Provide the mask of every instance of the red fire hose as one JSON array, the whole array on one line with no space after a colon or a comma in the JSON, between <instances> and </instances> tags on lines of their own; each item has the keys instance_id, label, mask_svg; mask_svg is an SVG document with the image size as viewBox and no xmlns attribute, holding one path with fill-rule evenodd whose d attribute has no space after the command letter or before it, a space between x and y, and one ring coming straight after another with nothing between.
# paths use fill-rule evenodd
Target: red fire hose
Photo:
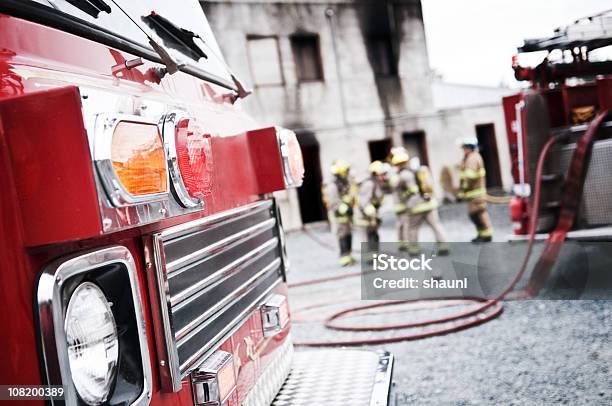
<instances>
[{"instance_id":1,"label":"red fire hose","mask_svg":"<svg viewBox=\"0 0 612 406\"><path fill-rule=\"evenodd\" d=\"M557 136L549 139L540 152L535 175L535 189L531 212L527 250L520 268L506 288L495 299L465 298L481 305L471 310L444 317L416 322L391 325L367 326L350 326L334 324L334 321L365 310L416 302L423 299L404 301L388 301L348 308L333 314L326 318L324 325L329 329L355 332L396 330L427 326L460 320L454 325L421 332L389 337L331 341L298 342L294 345L325 347L370 345L414 340L452 333L482 324L499 316L503 310L502 300L512 291L525 272L532 253L538 219L542 175L547 154L552 146L561 137ZM579 205L595 133L609 111L605 110L598 114L577 144L570 166L565 186L558 224L547 240L545 247L533 271L526 291L528 295L535 296L548 278L568 232L571 228ZM360 276L360 272L305 281L288 285L294 288ZM441 300L450 299L443 297L428 300Z\"/></svg>"}]
</instances>

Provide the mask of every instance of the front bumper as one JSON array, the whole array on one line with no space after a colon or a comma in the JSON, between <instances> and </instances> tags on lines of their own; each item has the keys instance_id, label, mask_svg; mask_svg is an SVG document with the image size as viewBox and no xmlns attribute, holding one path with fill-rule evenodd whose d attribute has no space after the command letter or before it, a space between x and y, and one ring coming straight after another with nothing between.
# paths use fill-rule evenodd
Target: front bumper
<instances>
[{"instance_id":1,"label":"front bumper","mask_svg":"<svg viewBox=\"0 0 612 406\"><path fill-rule=\"evenodd\" d=\"M333 349L315 350L296 351L293 356L293 360L290 373L273 402L272 406L289 406L312 405L341 406L345 405L358 406L362 405L379 406L388 405L393 365L393 356L387 352L378 352L363 350Z\"/></svg>"}]
</instances>

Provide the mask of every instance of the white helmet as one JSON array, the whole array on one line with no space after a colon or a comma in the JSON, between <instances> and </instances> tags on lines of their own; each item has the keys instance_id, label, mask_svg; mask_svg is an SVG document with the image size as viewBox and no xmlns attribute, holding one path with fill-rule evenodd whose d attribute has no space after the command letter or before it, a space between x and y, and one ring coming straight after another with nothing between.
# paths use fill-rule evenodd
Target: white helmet
<instances>
[{"instance_id":1,"label":"white helmet","mask_svg":"<svg viewBox=\"0 0 612 406\"><path fill-rule=\"evenodd\" d=\"M409 169L415 172L418 171L421 166L420 158L418 156L414 156L409 159L408 164Z\"/></svg>"},{"instance_id":2,"label":"white helmet","mask_svg":"<svg viewBox=\"0 0 612 406\"><path fill-rule=\"evenodd\" d=\"M478 145L478 139L475 137L465 137L458 140L457 139L457 144L462 147L467 147L476 148Z\"/></svg>"}]
</instances>

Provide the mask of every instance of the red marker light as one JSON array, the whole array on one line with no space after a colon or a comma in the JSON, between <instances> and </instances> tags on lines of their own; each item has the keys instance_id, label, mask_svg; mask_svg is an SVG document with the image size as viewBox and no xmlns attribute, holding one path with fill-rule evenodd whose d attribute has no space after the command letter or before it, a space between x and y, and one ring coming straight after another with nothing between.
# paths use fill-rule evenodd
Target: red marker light
<instances>
[{"instance_id":1,"label":"red marker light","mask_svg":"<svg viewBox=\"0 0 612 406\"><path fill-rule=\"evenodd\" d=\"M212 155L210 134L204 134L200 128L189 119L184 119L179 121L176 127L176 149L178 164L181 176L185 186L188 192L191 197L201 199L210 191L212 184Z\"/></svg>"},{"instance_id":2,"label":"red marker light","mask_svg":"<svg viewBox=\"0 0 612 406\"><path fill-rule=\"evenodd\" d=\"M213 180L213 169L211 139L210 134L206 134L193 118L188 117L182 112L168 114L163 123L164 141L168 157L168 165L173 188L173 194L181 205L188 208L202 206L204 197L211 192Z\"/></svg>"}]
</instances>

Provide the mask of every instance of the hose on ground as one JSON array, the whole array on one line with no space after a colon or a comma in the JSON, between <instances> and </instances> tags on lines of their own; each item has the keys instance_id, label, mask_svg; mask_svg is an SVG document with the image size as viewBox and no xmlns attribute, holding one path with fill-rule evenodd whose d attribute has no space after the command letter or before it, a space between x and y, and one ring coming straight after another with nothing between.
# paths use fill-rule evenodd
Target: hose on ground
<instances>
[{"instance_id":1,"label":"hose on ground","mask_svg":"<svg viewBox=\"0 0 612 406\"><path fill-rule=\"evenodd\" d=\"M460 321L453 325L420 332L377 338L323 341L298 342L294 345L302 346L325 347L371 345L414 340L453 333L482 324L499 316L503 310L502 300L508 293L512 291L525 272L530 259L535 239L535 231L538 218L538 212L542 174L546 157L552 145L558 140L557 136L548 140L540 153L536 173L534 201L531 210L528 245L526 253L520 268L506 288L494 299L472 298L466 298L479 305L476 308L449 316L417 322L391 325L373 326L353 326L339 325L334 323L339 319L364 310L417 302L419 300L401 301L387 301L355 307L351 307L333 314L326 319L324 324L328 329L357 332L370 331L384 331L423 327L455 321ZM295 288L326 283L331 281L360 276L360 271L348 274L328 277L290 284L289 288ZM443 300L449 298L438 298L426 300Z\"/></svg>"}]
</instances>

